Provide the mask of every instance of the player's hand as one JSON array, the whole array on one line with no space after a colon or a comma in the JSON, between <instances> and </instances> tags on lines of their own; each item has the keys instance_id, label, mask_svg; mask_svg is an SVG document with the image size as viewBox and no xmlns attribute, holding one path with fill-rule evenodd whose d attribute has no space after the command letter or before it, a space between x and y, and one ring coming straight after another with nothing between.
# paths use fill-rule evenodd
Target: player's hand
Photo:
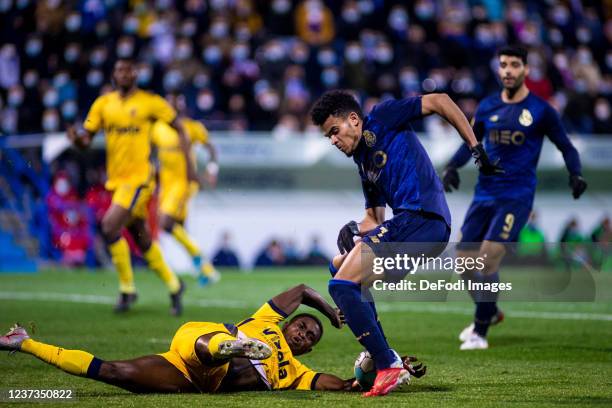
<instances>
[{"instance_id":1,"label":"player's hand","mask_svg":"<svg viewBox=\"0 0 612 408\"><path fill-rule=\"evenodd\" d=\"M91 141L91 137L87 132L83 132L80 134L76 127L71 125L67 127L66 132L68 138L73 145L81 149L84 149L88 147Z\"/></svg>"},{"instance_id":2,"label":"player's hand","mask_svg":"<svg viewBox=\"0 0 612 408\"><path fill-rule=\"evenodd\" d=\"M578 199L584 192L587 188L588 184L581 175L570 175L569 184L572 190L572 195L574 199Z\"/></svg>"},{"instance_id":3,"label":"player's hand","mask_svg":"<svg viewBox=\"0 0 612 408\"><path fill-rule=\"evenodd\" d=\"M447 166L444 171L442 176L442 180L445 192L451 192L454 190L458 190L460 182L459 174L456 168L451 166Z\"/></svg>"},{"instance_id":4,"label":"player's hand","mask_svg":"<svg viewBox=\"0 0 612 408\"><path fill-rule=\"evenodd\" d=\"M330 317L330 321L332 325L336 328L340 329L345 323L345 318L343 313L339 308L335 308L334 311L334 316Z\"/></svg>"},{"instance_id":5,"label":"player's hand","mask_svg":"<svg viewBox=\"0 0 612 408\"><path fill-rule=\"evenodd\" d=\"M471 148L471 152L472 156L475 160L475 163L479 169L482 174L487 175L492 175L505 173L503 169L499 164L499 159L492 163L489 158L481 143L478 143L477 145Z\"/></svg>"},{"instance_id":6,"label":"player's hand","mask_svg":"<svg viewBox=\"0 0 612 408\"><path fill-rule=\"evenodd\" d=\"M359 235L359 229L358 224L354 221L350 221L349 223L345 224L339 232L337 240L337 245L340 252L342 254L350 252L355 246L354 237Z\"/></svg>"},{"instance_id":7,"label":"player's hand","mask_svg":"<svg viewBox=\"0 0 612 408\"><path fill-rule=\"evenodd\" d=\"M218 164L214 162L209 162L206 167L205 176L205 180L208 186L212 189L216 188L217 183L219 168Z\"/></svg>"},{"instance_id":8,"label":"player's hand","mask_svg":"<svg viewBox=\"0 0 612 408\"><path fill-rule=\"evenodd\" d=\"M419 363L415 365L411 364L418 361L417 357L411 356L403 356L402 359L404 368L413 376L417 378L423 377L426 373L427 366L423 366L423 364Z\"/></svg>"}]
</instances>

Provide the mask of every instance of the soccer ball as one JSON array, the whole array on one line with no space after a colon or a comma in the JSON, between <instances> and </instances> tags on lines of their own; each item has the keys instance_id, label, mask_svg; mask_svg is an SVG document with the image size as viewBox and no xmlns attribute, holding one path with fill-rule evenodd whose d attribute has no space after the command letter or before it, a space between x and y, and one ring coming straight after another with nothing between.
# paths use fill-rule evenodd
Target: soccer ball
<instances>
[{"instance_id":1,"label":"soccer ball","mask_svg":"<svg viewBox=\"0 0 612 408\"><path fill-rule=\"evenodd\" d=\"M364 390L369 390L373 385L375 381L376 375L376 369L374 360L368 351L362 351L358 356L354 364L354 374L357 381Z\"/></svg>"}]
</instances>

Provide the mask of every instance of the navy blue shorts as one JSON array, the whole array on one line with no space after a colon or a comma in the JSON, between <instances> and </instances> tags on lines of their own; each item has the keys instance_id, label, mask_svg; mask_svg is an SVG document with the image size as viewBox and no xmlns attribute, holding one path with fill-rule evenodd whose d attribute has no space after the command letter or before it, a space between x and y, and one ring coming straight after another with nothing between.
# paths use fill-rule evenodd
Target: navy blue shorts
<instances>
[{"instance_id":1,"label":"navy blue shorts","mask_svg":"<svg viewBox=\"0 0 612 408\"><path fill-rule=\"evenodd\" d=\"M531 202L527 206L523 201L515 200L498 200L494 201L473 201L466 215L461 231L462 235L461 242L481 242L485 240L497 242L516 242L518 237L519 233L528 220L531 209Z\"/></svg>"}]
</instances>

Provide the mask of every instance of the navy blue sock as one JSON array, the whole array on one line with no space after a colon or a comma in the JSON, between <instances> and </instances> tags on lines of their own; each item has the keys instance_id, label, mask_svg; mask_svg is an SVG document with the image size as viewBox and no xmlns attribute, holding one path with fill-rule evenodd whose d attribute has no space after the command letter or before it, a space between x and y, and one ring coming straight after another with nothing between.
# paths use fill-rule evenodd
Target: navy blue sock
<instances>
[{"instance_id":1,"label":"navy blue sock","mask_svg":"<svg viewBox=\"0 0 612 408\"><path fill-rule=\"evenodd\" d=\"M343 312L347 324L360 343L368 350L375 360L377 370L390 367L395 360L395 354L389 347L378 325L372 308L368 303L361 300L361 286L351 281L336 279L329 280L329 292L336 304Z\"/></svg>"},{"instance_id":2,"label":"navy blue sock","mask_svg":"<svg viewBox=\"0 0 612 408\"><path fill-rule=\"evenodd\" d=\"M476 305L475 322L474 320L475 327L474 331L483 337L486 337L491 320L498 310L496 304L498 296L498 292L495 292L483 290L484 291L479 291L478 298ZM486 276L483 275L480 282L487 283L499 283L499 276L498 271L494 273Z\"/></svg>"},{"instance_id":3,"label":"navy blue sock","mask_svg":"<svg viewBox=\"0 0 612 408\"><path fill-rule=\"evenodd\" d=\"M336 269L333 263L333 260L331 260L329 264L329 270L332 277L333 279L338 271L338 269Z\"/></svg>"},{"instance_id":4,"label":"navy blue sock","mask_svg":"<svg viewBox=\"0 0 612 408\"><path fill-rule=\"evenodd\" d=\"M89 366L86 375L86 377L93 379L98 379L100 367L104 361L96 357L94 357Z\"/></svg>"},{"instance_id":5,"label":"navy blue sock","mask_svg":"<svg viewBox=\"0 0 612 408\"><path fill-rule=\"evenodd\" d=\"M371 292L369 289L363 293L364 297L364 299L367 299L367 302L371 309L374 314L375 319L380 331L387 342L388 345L388 343L387 339L381 324L378 317L377 311L373 297Z\"/></svg>"}]
</instances>

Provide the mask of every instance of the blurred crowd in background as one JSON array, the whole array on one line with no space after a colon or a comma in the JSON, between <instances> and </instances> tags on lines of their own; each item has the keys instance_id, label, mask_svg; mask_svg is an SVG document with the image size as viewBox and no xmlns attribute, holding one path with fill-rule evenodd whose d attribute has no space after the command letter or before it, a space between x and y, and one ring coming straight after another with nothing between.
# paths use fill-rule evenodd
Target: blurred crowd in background
<instances>
[{"instance_id":1,"label":"blurred crowd in background","mask_svg":"<svg viewBox=\"0 0 612 408\"><path fill-rule=\"evenodd\" d=\"M7 134L61 131L67 123L83 118L94 98L110 89L110 74L113 62L122 56L138 60L138 85L162 94L178 90L186 95L191 116L203 120L210 129L291 132L308 128L307 111L313 100L324 90L340 87L354 89L368 109L380 99L432 92L449 92L469 118L481 98L497 89L495 49L507 43L522 43L530 49L528 88L552 103L561 114L568 131L586 133L612 133L611 111L612 91L612 5L610 0L591 1L417 0L413 1L351 0L70 0L0 0L0 132Z\"/></svg>"}]
</instances>

